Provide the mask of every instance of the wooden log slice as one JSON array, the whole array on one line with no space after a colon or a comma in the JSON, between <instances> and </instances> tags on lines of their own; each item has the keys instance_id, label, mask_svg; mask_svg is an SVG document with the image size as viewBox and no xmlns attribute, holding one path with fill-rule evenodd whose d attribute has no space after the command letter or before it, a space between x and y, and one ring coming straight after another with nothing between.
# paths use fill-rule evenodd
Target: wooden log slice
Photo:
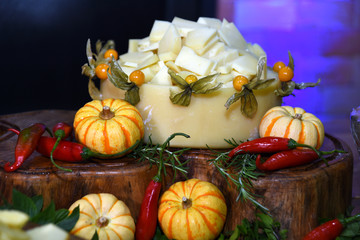
<instances>
[{"instance_id":1,"label":"wooden log slice","mask_svg":"<svg viewBox=\"0 0 360 240\"><path fill-rule=\"evenodd\" d=\"M267 207L275 219L280 222L283 228L288 229L288 239L299 239L316 226L320 218L334 218L339 214L344 213L347 207L351 204L353 159L349 147L341 141L327 134L322 150L326 151L334 148L347 151L347 153L339 153L327 156L328 166L320 159L313 163L299 167L266 173L253 182L253 193L263 197L256 198L263 206ZM7 201L11 201L12 189L14 188L30 196L43 195L45 206L53 200L57 208L67 208L74 202L89 193L111 193L126 203L135 219L137 218L146 187L157 171L157 167L151 167L148 162L140 162L135 159L125 158L113 160L99 160L95 159L81 163L57 162L63 167L72 169L72 172L61 171L51 164L50 159L35 153L16 172L8 173L0 168L0 193ZM237 201L239 192L233 183L227 183L224 178L214 166L208 163L213 158L212 151L195 149L187 152L182 156L183 160L189 160L188 167L188 178L197 178L214 183L223 193L226 199L228 208L228 215L225 226L225 231L232 230L245 218L253 219L255 208L250 202ZM75 111L47 110L0 116L0 163L1 167L8 161L14 161L14 150L17 138L15 134L5 131L10 127L22 129L36 122L42 122L51 128L59 121L72 123ZM168 169L162 191L166 190L172 183L172 171ZM177 176L176 181L185 180L185 177Z\"/></svg>"}]
</instances>

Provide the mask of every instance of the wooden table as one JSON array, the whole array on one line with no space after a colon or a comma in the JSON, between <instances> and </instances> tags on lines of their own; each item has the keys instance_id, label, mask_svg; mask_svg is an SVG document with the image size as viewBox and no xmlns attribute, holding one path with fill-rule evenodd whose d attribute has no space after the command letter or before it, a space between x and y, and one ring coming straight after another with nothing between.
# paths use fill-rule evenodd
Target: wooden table
<instances>
[{"instance_id":1,"label":"wooden table","mask_svg":"<svg viewBox=\"0 0 360 240\"><path fill-rule=\"evenodd\" d=\"M330 135L327 134L322 150L342 149L349 153L331 155L326 159L330 162L328 167L320 160L310 164L294 168L268 173L254 181L254 193L265 197L257 199L260 203L267 207L276 220L280 221L282 227L289 230L289 239L299 239L318 224L319 218L333 218L344 211L351 204L352 196L352 181L353 157L350 149L346 143ZM61 166L73 169L71 173L57 170L48 159L35 152L16 172L7 173L0 169L0 192L10 201L12 187L29 195L43 194L46 206L52 199L59 208L68 207L76 200L89 193L111 192L127 204L136 219L139 209L147 184L155 174L157 169L152 167L147 163L142 163L124 158L120 160L93 160L82 163L68 163L62 162ZM227 201L228 213L225 230L231 230L245 218L252 219L254 216L253 205L236 200L238 193L233 184L228 185L222 176L208 161L213 157L208 150L194 149L183 155L184 160L190 159L188 166L188 178L197 178L214 183L221 189ZM60 121L72 122L75 112L58 110L45 110L0 116L0 166L14 159L14 147L17 139L15 135L6 131L7 127L17 127L21 129L35 122L42 122L51 127ZM165 180L163 191L167 189L172 183L171 172ZM184 180L178 176L177 181Z\"/></svg>"}]
</instances>

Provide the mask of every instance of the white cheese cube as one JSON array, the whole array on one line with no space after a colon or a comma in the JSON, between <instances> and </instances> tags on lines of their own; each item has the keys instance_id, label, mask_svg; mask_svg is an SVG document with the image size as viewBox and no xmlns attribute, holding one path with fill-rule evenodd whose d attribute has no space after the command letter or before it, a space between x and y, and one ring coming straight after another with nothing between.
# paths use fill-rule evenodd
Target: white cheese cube
<instances>
[{"instance_id":1,"label":"white cheese cube","mask_svg":"<svg viewBox=\"0 0 360 240\"><path fill-rule=\"evenodd\" d=\"M233 88L233 82L231 81L229 81L225 83L222 85L222 88Z\"/></svg>"},{"instance_id":2,"label":"white cheese cube","mask_svg":"<svg viewBox=\"0 0 360 240\"><path fill-rule=\"evenodd\" d=\"M123 62L122 65L126 67L138 68L136 67L138 67L138 63L130 62Z\"/></svg>"},{"instance_id":3,"label":"white cheese cube","mask_svg":"<svg viewBox=\"0 0 360 240\"><path fill-rule=\"evenodd\" d=\"M176 59L175 64L185 69L195 73L199 75L208 75L210 72L215 63L214 61L198 56L191 48L184 46L181 50L179 54Z\"/></svg>"},{"instance_id":4,"label":"white cheese cube","mask_svg":"<svg viewBox=\"0 0 360 240\"><path fill-rule=\"evenodd\" d=\"M175 25L179 32L182 37L186 37L189 32L194 30L195 29L205 27L207 26L205 24L201 24L196 22L184 19L178 17L174 17L173 21L171 22Z\"/></svg>"},{"instance_id":5,"label":"white cheese cube","mask_svg":"<svg viewBox=\"0 0 360 240\"><path fill-rule=\"evenodd\" d=\"M243 75L256 75L257 69L257 64L258 60L256 58L249 54L250 55L246 55L240 56L232 62L232 68L238 72Z\"/></svg>"},{"instance_id":6,"label":"white cheese cube","mask_svg":"<svg viewBox=\"0 0 360 240\"><path fill-rule=\"evenodd\" d=\"M210 58L214 57L220 53L221 52L225 50L225 44L222 42L216 42L214 45L203 54L203 57Z\"/></svg>"},{"instance_id":7,"label":"white cheese cube","mask_svg":"<svg viewBox=\"0 0 360 240\"><path fill-rule=\"evenodd\" d=\"M151 43L149 37L145 37L145 38L139 40L138 43L138 51L144 51L145 48L149 47Z\"/></svg>"},{"instance_id":8,"label":"white cheese cube","mask_svg":"<svg viewBox=\"0 0 360 240\"><path fill-rule=\"evenodd\" d=\"M65 231L57 226L51 223L49 224L47 224L37 227L31 229L26 231L27 235L29 236L31 240L47 239L58 240L65 240L69 239L69 234Z\"/></svg>"},{"instance_id":9,"label":"white cheese cube","mask_svg":"<svg viewBox=\"0 0 360 240\"><path fill-rule=\"evenodd\" d=\"M123 54L119 56L119 60L121 63L128 62L136 63L138 64L142 62L146 59L154 55L154 53L152 52L129 52L124 54Z\"/></svg>"},{"instance_id":10,"label":"white cheese cube","mask_svg":"<svg viewBox=\"0 0 360 240\"><path fill-rule=\"evenodd\" d=\"M226 21L224 21L221 27L218 31L218 33L221 39L230 47L238 49L243 49L243 50L247 49L247 44L245 40L239 31L234 24L235 23L229 23Z\"/></svg>"},{"instance_id":11,"label":"white cheese cube","mask_svg":"<svg viewBox=\"0 0 360 240\"><path fill-rule=\"evenodd\" d=\"M147 58L142 62L139 65L138 63L137 69L142 69L154 64L158 62L159 60L159 59L158 55L154 54L153 55Z\"/></svg>"},{"instance_id":12,"label":"white cheese cube","mask_svg":"<svg viewBox=\"0 0 360 240\"><path fill-rule=\"evenodd\" d=\"M240 56L239 55L238 50L229 48L224 51L221 52L217 55L211 58L210 59L217 62L219 65L217 66L223 66L229 63Z\"/></svg>"},{"instance_id":13,"label":"white cheese cube","mask_svg":"<svg viewBox=\"0 0 360 240\"><path fill-rule=\"evenodd\" d=\"M218 44L219 39L216 35L207 45L200 49L194 49L197 54L201 56L202 55L215 45L217 42Z\"/></svg>"},{"instance_id":14,"label":"white cheese cube","mask_svg":"<svg viewBox=\"0 0 360 240\"><path fill-rule=\"evenodd\" d=\"M230 64L224 64L226 65L221 65L216 68L216 72L218 72L222 74L227 74L231 73L232 69L232 65Z\"/></svg>"},{"instance_id":15,"label":"white cheese cube","mask_svg":"<svg viewBox=\"0 0 360 240\"><path fill-rule=\"evenodd\" d=\"M265 52L261 47L261 46L255 43L256 44L251 45L252 47L250 49L256 56L260 58L260 57L265 56L266 58L266 54Z\"/></svg>"},{"instance_id":16,"label":"white cheese cube","mask_svg":"<svg viewBox=\"0 0 360 240\"><path fill-rule=\"evenodd\" d=\"M222 24L221 20L215 18L203 17L199 17L197 21L199 23L204 24L208 26L216 29L220 29L220 28Z\"/></svg>"},{"instance_id":17,"label":"white cheese cube","mask_svg":"<svg viewBox=\"0 0 360 240\"><path fill-rule=\"evenodd\" d=\"M165 67L165 62L160 60L159 62L158 60L158 63L159 69L163 67L164 65Z\"/></svg>"},{"instance_id":18,"label":"white cheese cube","mask_svg":"<svg viewBox=\"0 0 360 240\"><path fill-rule=\"evenodd\" d=\"M156 72L155 73L151 67L147 67L140 70L144 73L145 78L144 81L145 82L150 82L153 78L155 76Z\"/></svg>"},{"instance_id":19,"label":"white cheese cube","mask_svg":"<svg viewBox=\"0 0 360 240\"><path fill-rule=\"evenodd\" d=\"M220 74L216 79L216 80L219 84L220 82L224 84L229 83L227 82L231 82L231 84L233 80L233 76L230 72L227 74Z\"/></svg>"},{"instance_id":20,"label":"white cheese cube","mask_svg":"<svg viewBox=\"0 0 360 240\"><path fill-rule=\"evenodd\" d=\"M137 39L129 39L128 52L137 52L138 48L138 44L139 40Z\"/></svg>"},{"instance_id":21,"label":"white cheese cube","mask_svg":"<svg viewBox=\"0 0 360 240\"><path fill-rule=\"evenodd\" d=\"M181 68L178 66L172 61L168 61L167 63L166 61L166 66L172 70L177 73L181 71Z\"/></svg>"},{"instance_id":22,"label":"white cheese cube","mask_svg":"<svg viewBox=\"0 0 360 240\"><path fill-rule=\"evenodd\" d=\"M149 40L152 42L156 42L160 41L163 37L165 33L169 27L171 23L167 21L157 20L155 20L153 25L149 36Z\"/></svg>"},{"instance_id":23,"label":"white cheese cube","mask_svg":"<svg viewBox=\"0 0 360 240\"><path fill-rule=\"evenodd\" d=\"M121 65L121 69L129 76L131 73L132 72L137 69L135 68L137 67L126 66L122 64Z\"/></svg>"},{"instance_id":24,"label":"white cheese cube","mask_svg":"<svg viewBox=\"0 0 360 240\"><path fill-rule=\"evenodd\" d=\"M199 28L188 33L188 34L185 41L185 45L195 50L204 48L215 36L217 31L215 30L217 29L209 28Z\"/></svg>"},{"instance_id":25,"label":"white cheese cube","mask_svg":"<svg viewBox=\"0 0 360 240\"><path fill-rule=\"evenodd\" d=\"M159 47L158 52L159 56L163 54L170 53L172 53L176 55L180 53L181 47L181 37L175 26L171 23L168 29L159 43ZM160 60L165 61L163 56ZM166 59L169 60L174 60L174 58L170 59Z\"/></svg>"},{"instance_id":26,"label":"white cheese cube","mask_svg":"<svg viewBox=\"0 0 360 240\"><path fill-rule=\"evenodd\" d=\"M176 54L172 52L167 52L159 54L158 55L160 60L166 63L166 62L171 61L175 61L176 57L177 59L177 54Z\"/></svg>"},{"instance_id":27,"label":"white cheese cube","mask_svg":"<svg viewBox=\"0 0 360 240\"><path fill-rule=\"evenodd\" d=\"M168 68L165 66L161 68L152 79L150 83L160 85L164 85L171 86L172 84L171 78L169 74L168 73Z\"/></svg>"},{"instance_id":28,"label":"white cheese cube","mask_svg":"<svg viewBox=\"0 0 360 240\"><path fill-rule=\"evenodd\" d=\"M146 46L145 45L141 47L138 48L138 51L145 52L149 51L153 51L157 50L159 46L159 42L153 42L155 43L150 43L150 45Z\"/></svg>"}]
</instances>

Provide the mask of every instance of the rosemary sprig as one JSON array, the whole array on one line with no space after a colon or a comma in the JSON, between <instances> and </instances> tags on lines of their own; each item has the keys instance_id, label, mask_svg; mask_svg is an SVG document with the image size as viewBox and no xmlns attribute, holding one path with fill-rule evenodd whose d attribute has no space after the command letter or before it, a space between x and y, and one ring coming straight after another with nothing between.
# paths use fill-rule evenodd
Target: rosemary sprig
<instances>
[{"instance_id":1,"label":"rosemary sprig","mask_svg":"<svg viewBox=\"0 0 360 240\"><path fill-rule=\"evenodd\" d=\"M231 181L235 185L238 192L238 197L237 195L236 201L242 200L243 201L249 201L256 207L264 213L269 214L269 209L259 203L256 198L261 196L255 194L250 190L254 187L252 181L257 179L260 176L264 174L256 171L256 166L255 162L256 158L256 155L250 154L245 154L239 155L231 159L228 155L230 151L224 152L219 152L210 148L207 148L212 151L214 158L209 160L209 164L213 165L225 179L228 185ZM232 145L237 146L236 142L228 140L226 141Z\"/></svg>"},{"instance_id":2,"label":"rosemary sprig","mask_svg":"<svg viewBox=\"0 0 360 240\"><path fill-rule=\"evenodd\" d=\"M178 136L182 136L187 138L191 137L189 135L182 133L175 133L168 137L168 138L163 144L159 144L153 145L150 135L148 143L141 142L137 148L127 156L135 158L140 162L148 161L152 165L154 164L159 165L161 158L164 166L171 167L174 173L173 179L175 179L178 172L187 178L187 164L190 160L184 161L180 160L180 156L185 152L192 148L172 149L170 147L170 142L174 137ZM165 177L166 175L166 170L167 169L163 168Z\"/></svg>"}]
</instances>

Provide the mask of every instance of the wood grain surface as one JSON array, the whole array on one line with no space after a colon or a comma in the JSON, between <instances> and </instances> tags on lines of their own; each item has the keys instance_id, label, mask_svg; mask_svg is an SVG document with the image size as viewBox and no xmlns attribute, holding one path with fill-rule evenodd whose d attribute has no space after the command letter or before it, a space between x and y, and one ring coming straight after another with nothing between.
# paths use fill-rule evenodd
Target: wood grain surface
<instances>
[{"instance_id":1,"label":"wood grain surface","mask_svg":"<svg viewBox=\"0 0 360 240\"><path fill-rule=\"evenodd\" d=\"M289 230L289 239L300 239L314 227L318 225L320 218L333 218L344 212L351 203L353 158L348 146L341 141L327 134L325 141L321 150L327 151L335 148L347 151L348 153L337 153L327 157L329 165L327 167L322 160L304 166L267 173L253 182L255 194L261 195L257 200L268 208L275 219L281 223L282 227ZM146 162L139 163L136 159L124 158L113 160L100 160L94 159L80 163L57 162L63 167L71 168L74 172L66 172L59 170L51 164L50 159L35 153L15 172L7 173L0 169L0 192L4 198L10 201L13 187L30 196L41 194L44 198L46 206L52 199L58 208L68 208L73 202L89 193L98 193L105 192L112 193L127 204L134 218L136 219L147 184L156 173L157 169ZM245 218L254 219L254 207L248 202L236 201L238 192L233 184L228 184L214 166L208 163L213 157L209 150L199 149L193 149L183 154L183 160L191 159L188 164L188 178L197 178L214 183L223 193L226 199L228 208L228 215L225 226L225 230L231 230ZM8 161L14 161L14 152L17 136L7 131L8 126L22 129L36 122L42 122L51 128L59 121L72 122L75 112L58 110L45 110L0 116L0 167ZM168 168L168 174L163 187L164 192L172 183L172 173ZM186 180L177 176L176 181Z\"/></svg>"}]
</instances>

